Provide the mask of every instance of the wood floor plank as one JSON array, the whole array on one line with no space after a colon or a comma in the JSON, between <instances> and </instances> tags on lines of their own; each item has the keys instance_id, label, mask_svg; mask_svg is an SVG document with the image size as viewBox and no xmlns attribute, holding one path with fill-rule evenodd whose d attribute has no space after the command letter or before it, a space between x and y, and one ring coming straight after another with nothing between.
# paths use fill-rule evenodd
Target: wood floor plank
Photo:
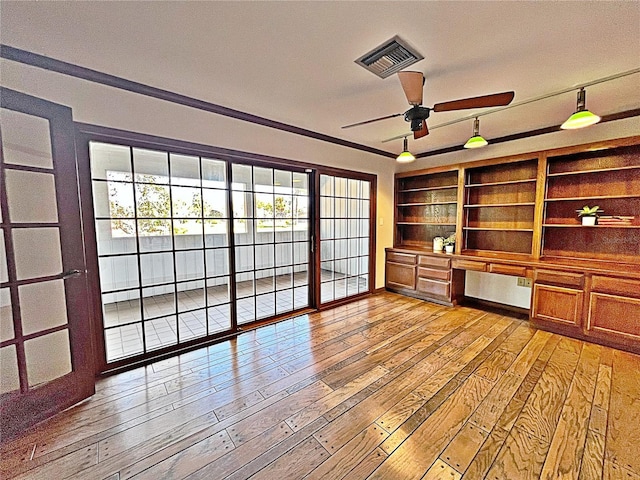
<instances>
[{"instance_id":1,"label":"wood floor plank","mask_svg":"<svg viewBox=\"0 0 640 480\"><path fill-rule=\"evenodd\" d=\"M640 480L640 476L629 470L609 460L605 460L604 465L603 480Z\"/></svg>"},{"instance_id":2,"label":"wood floor plank","mask_svg":"<svg viewBox=\"0 0 640 480\"><path fill-rule=\"evenodd\" d=\"M377 448L368 455L349 472L346 478L349 480L363 480L369 477L372 472L386 459L387 455L381 448Z\"/></svg>"},{"instance_id":3,"label":"wood floor plank","mask_svg":"<svg viewBox=\"0 0 640 480\"><path fill-rule=\"evenodd\" d=\"M490 468L502 447L508 435L508 431L496 426L482 445L464 473L462 479L469 480L484 479L486 474Z\"/></svg>"},{"instance_id":4,"label":"wood floor plank","mask_svg":"<svg viewBox=\"0 0 640 480\"><path fill-rule=\"evenodd\" d=\"M316 401L304 409L287 418L286 422L293 431L297 431L347 399L359 392L389 372L382 367L378 366L344 386L332 392Z\"/></svg>"},{"instance_id":5,"label":"wood floor plank","mask_svg":"<svg viewBox=\"0 0 640 480\"><path fill-rule=\"evenodd\" d=\"M549 444L525 431L518 428L514 427L509 434L491 467L484 478L487 480L503 480L507 479L530 480L535 480L539 479L545 457L548 451Z\"/></svg>"},{"instance_id":6,"label":"wood floor plank","mask_svg":"<svg viewBox=\"0 0 640 480\"><path fill-rule=\"evenodd\" d=\"M605 458L636 475L640 475L640 356L616 350L613 355L613 364L611 380L610 403L608 417L608 427L606 437Z\"/></svg>"},{"instance_id":7,"label":"wood floor plank","mask_svg":"<svg viewBox=\"0 0 640 480\"><path fill-rule=\"evenodd\" d=\"M145 470L131 478L138 480L156 480L159 478L167 478L178 479L183 478L228 452L234 446L227 432L223 431L203 440L156 464L150 468Z\"/></svg>"},{"instance_id":8,"label":"wood floor plank","mask_svg":"<svg viewBox=\"0 0 640 480\"><path fill-rule=\"evenodd\" d=\"M561 413L563 404L578 361L580 351L582 346L581 342L568 338L561 341L549 360L538 382L527 400L521 413L516 422L515 426L535 436L544 442L550 443L556 429Z\"/></svg>"},{"instance_id":9,"label":"wood floor plank","mask_svg":"<svg viewBox=\"0 0 640 480\"><path fill-rule=\"evenodd\" d=\"M387 438L388 433L377 425L372 424L336 451L330 451L331 456L305 477L305 479L312 480L321 480L329 478L333 480L340 480L346 477L353 468L354 464L358 464L373 452Z\"/></svg>"},{"instance_id":10,"label":"wood floor plank","mask_svg":"<svg viewBox=\"0 0 640 480\"><path fill-rule=\"evenodd\" d=\"M446 463L438 458L434 463L430 469L426 472L422 480L461 480L461 474Z\"/></svg>"},{"instance_id":11,"label":"wood floor plank","mask_svg":"<svg viewBox=\"0 0 640 480\"><path fill-rule=\"evenodd\" d=\"M315 438L309 437L308 439L263 468L250 478L254 480L299 480L325 460L329 455L323 447L319 444Z\"/></svg>"},{"instance_id":12,"label":"wood floor plank","mask_svg":"<svg viewBox=\"0 0 640 480\"><path fill-rule=\"evenodd\" d=\"M322 382L315 382L315 383L291 395L288 395L279 401L260 411L252 415L241 420L228 429L231 438L236 446L246 442L257 435L261 434L269 428L283 421L292 415L312 404L319 399L333 392L327 385Z\"/></svg>"},{"instance_id":13,"label":"wood floor plank","mask_svg":"<svg viewBox=\"0 0 640 480\"><path fill-rule=\"evenodd\" d=\"M440 459L452 467L461 474L465 472L490 434L469 422L467 422L460 431L449 444L440 456Z\"/></svg>"},{"instance_id":14,"label":"wood floor plank","mask_svg":"<svg viewBox=\"0 0 640 480\"><path fill-rule=\"evenodd\" d=\"M390 475L400 473L405 480L420 479L452 439L460 430L471 414L489 391L492 385L484 379L473 375L433 413L425 420L415 432L390 455L372 475L372 479L389 478Z\"/></svg>"},{"instance_id":15,"label":"wood floor plank","mask_svg":"<svg viewBox=\"0 0 640 480\"><path fill-rule=\"evenodd\" d=\"M191 480L205 480L230 477L239 479L249 477L313 434L319 428L326 424L325 419L319 418L313 422L297 432L292 432L284 422L269 429L253 439L237 447L227 454L197 471L187 477Z\"/></svg>"},{"instance_id":16,"label":"wood floor plank","mask_svg":"<svg viewBox=\"0 0 640 480\"><path fill-rule=\"evenodd\" d=\"M605 436L588 429L580 470L579 478L582 480L601 480L603 476L604 452L604 437Z\"/></svg>"},{"instance_id":17,"label":"wood floor plank","mask_svg":"<svg viewBox=\"0 0 640 480\"><path fill-rule=\"evenodd\" d=\"M534 329L524 319L465 306L446 307L386 292L347 304L246 331L235 338L99 380L96 396L29 430L14 441L0 444L0 479L38 479L124 480L132 478L203 479L292 478L357 479L425 479L508 480L560 478L638 480L640 450L640 357Z\"/></svg>"},{"instance_id":18,"label":"wood floor plank","mask_svg":"<svg viewBox=\"0 0 640 480\"><path fill-rule=\"evenodd\" d=\"M541 474L541 479L550 480L559 478L566 479L578 479L583 455L589 421L600 357L600 347L596 345L584 344L582 351L558 423L552 438L550 447Z\"/></svg>"}]
</instances>

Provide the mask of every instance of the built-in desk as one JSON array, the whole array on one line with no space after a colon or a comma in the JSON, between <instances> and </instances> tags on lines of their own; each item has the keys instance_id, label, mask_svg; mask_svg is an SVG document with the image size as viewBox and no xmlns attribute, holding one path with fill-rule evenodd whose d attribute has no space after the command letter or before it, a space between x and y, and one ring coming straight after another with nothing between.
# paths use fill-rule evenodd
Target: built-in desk
<instances>
[{"instance_id":1,"label":"built-in desk","mask_svg":"<svg viewBox=\"0 0 640 480\"><path fill-rule=\"evenodd\" d=\"M532 260L438 253L426 250L400 249L386 249L386 289L403 294L444 305L456 305L464 300L465 271L469 270L532 278L533 282L530 315L530 322L537 327L577 338L598 342L640 354L640 272L628 266L584 261Z\"/></svg>"}]
</instances>

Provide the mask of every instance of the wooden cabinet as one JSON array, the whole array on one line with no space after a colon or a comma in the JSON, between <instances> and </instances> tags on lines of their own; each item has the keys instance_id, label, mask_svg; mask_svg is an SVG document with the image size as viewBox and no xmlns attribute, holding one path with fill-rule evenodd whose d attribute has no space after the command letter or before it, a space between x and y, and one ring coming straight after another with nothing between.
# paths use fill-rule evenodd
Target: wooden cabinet
<instances>
[{"instance_id":1,"label":"wooden cabinet","mask_svg":"<svg viewBox=\"0 0 640 480\"><path fill-rule=\"evenodd\" d=\"M385 266L385 280L386 288L391 289L415 289L416 283L416 261L417 255L388 251Z\"/></svg>"},{"instance_id":2,"label":"wooden cabinet","mask_svg":"<svg viewBox=\"0 0 640 480\"><path fill-rule=\"evenodd\" d=\"M462 252L475 253L485 251L532 255L535 205L538 159L534 158L505 164L497 164L465 169L465 178L463 240Z\"/></svg>"},{"instance_id":3,"label":"wooden cabinet","mask_svg":"<svg viewBox=\"0 0 640 480\"><path fill-rule=\"evenodd\" d=\"M546 194L544 200L544 212L542 258L550 260L557 258L581 258L605 262L640 263L640 145L630 145L601 150L586 151L547 157ZM592 207L598 205L603 212L602 224L594 226L583 226L575 211L586 205Z\"/></svg>"},{"instance_id":4,"label":"wooden cabinet","mask_svg":"<svg viewBox=\"0 0 640 480\"><path fill-rule=\"evenodd\" d=\"M458 183L458 174L457 170L422 175L418 174L397 175L395 184L396 200L395 236L394 241L395 247L412 247L425 248L431 250L433 238L438 236L445 237L456 231Z\"/></svg>"},{"instance_id":5,"label":"wooden cabinet","mask_svg":"<svg viewBox=\"0 0 640 480\"><path fill-rule=\"evenodd\" d=\"M583 291L572 288L535 283L533 287L532 297L531 318L543 323L549 322L577 328L581 328L583 296Z\"/></svg>"},{"instance_id":6,"label":"wooden cabinet","mask_svg":"<svg viewBox=\"0 0 640 480\"><path fill-rule=\"evenodd\" d=\"M589 308L586 326L587 335L605 340L613 338L624 344L638 344L640 340L640 281L627 279L615 278L593 275L589 297Z\"/></svg>"},{"instance_id":7,"label":"wooden cabinet","mask_svg":"<svg viewBox=\"0 0 640 480\"><path fill-rule=\"evenodd\" d=\"M395 182L395 217L394 248L387 251L387 288L420 298L454 305L463 298L466 270L534 278L530 319L534 325L561 333L622 347L640 353L640 136L626 138L431 169L397 174ZM447 236L456 232L456 253L451 256L431 251L434 236ZM585 206L598 206L603 212L599 224L590 227L582 225L576 211Z\"/></svg>"},{"instance_id":8,"label":"wooden cabinet","mask_svg":"<svg viewBox=\"0 0 640 480\"><path fill-rule=\"evenodd\" d=\"M386 274L386 288L395 291L415 297L448 305L454 305L463 294L464 284L464 271L451 270L451 258L444 254L408 253L387 249L385 270Z\"/></svg>"}]
</instances>

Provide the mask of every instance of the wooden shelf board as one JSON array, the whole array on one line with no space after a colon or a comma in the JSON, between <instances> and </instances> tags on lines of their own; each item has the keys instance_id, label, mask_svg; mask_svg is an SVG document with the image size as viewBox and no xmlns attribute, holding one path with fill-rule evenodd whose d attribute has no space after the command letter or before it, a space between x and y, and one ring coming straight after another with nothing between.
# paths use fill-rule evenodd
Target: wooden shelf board
<instances>
[{"instance_id":1,"label":"wooden shelf board","mask_svg":"<svg viewBox=\"0 0 640 480\"><path fill-rule=\"evenodd\" d=\"M488 227L468 227L464 226L462 230L475 231L489 231L522 232L526 232L533 233L533 228L529 229L521 228L510 228Z\"/></svg>"},{"instance_id":2,"label":"wooden shelf board","mask_svg":"<svg viewBox=\"0 0 640 480\"><path fill-rule=\"evenodd\" d=\"M603 228L608 229L606 228L627 229L640 229L640 225L599 225L587 226L579 224L543 224L543 227L560 228Z\"/></svg>"},{"instance_id":3,"label":"wooden shelf board","mask_svg":"<svg viewBox=\"0 0 640 480\"><path fill-rule=\"evenodd\" d=\"M571 171L554 173L548 173L546 177L555 177L575 175L594 173L606 172L624 170L640 169L640 165L636 165L634 166L612 167L596 169L586 170Z\"/></svg>"},{"instance_id":4,"label":"wooden shelf board","mask_svg":"<svg viewBox=\"0 0 640 480\"><path fill-rule=\"evenodd\" d=\"M441 226L456 226L456 224L454 223L445 223L425 222L407 222L399 221L395 223L398 225L420 225Z\"/></svg>"},{"instance_id":5,"label":"wooden shelf board","mask_svg":"<svg viewBox=\"0 0 640 480\"><path fill-rule=\"evenodd\" d=\"M510 185L512 184L531 183L535 183L537 178L530 178L532 179L511 180L509 181L491 182L475 184L466 184L464 187L469 188L491 186Z\"/></svg>"},{"instance_id":6,"label":"wooden shelf board","mask_svg":"<svg viewBox=\"0 0 640 480\"><path fill-rule=\"evenodd\" d=\"M571 201L597 200L616 199L640 198L640 194L625 194L621 195L616 195L594 196L568 197L556 198L546 198L545 202Z\"/></svg>"},{"instance_id":7,"label":"wooden shelf board","mask_svg":"<svg viewBox=\"0 0 640 480\"><path fill-rule=\"evenodd\" d=\"M531 257L531 253L524 253L511 251L501 250L472 249L471 249L463 249L461 253L471 256L471 255L476 256L478 260L489 260L492 258L496 258L498 253L501 256L507 257L515 259L521 259L525 260Z\"/></svg>"},{"instance_id":8,"label":"wooden shelf board","mask_svg":"<svg viewBox=\"0 0 640 480\"><path fill-rule=\"evenodd\" d=\"M398 190L398 193L407 193L412 192L429 191L440 190L457 188L457 184L455 185L446 186L432 187L426 187L420 188L404 189Z\"/></svg>"},{"instance_id":9,"label":"wooden shelf board","mask_svg":"<svg viewBox=\"0 0 640 480\"><path fill-rule=\"evenodd\" d=\"M531 206L535 206L535 202L525 202L521 203L508 203L486 204L468 204L464 205L464 208L472 208L493 207L491 208L500 207L508 207Z\"/></svg>"},{"instance_id":10,"label":"wooden shelf board","mask_svg":"<svg viewBox=\"0 0 640 480\"><path fill-rule=\"evenodd\" d=\"M438 205L446 205L457 204L457 201L444 201L442 202L430 202L408 203L398 203L397 206L400 207L423 206Z\"/></svg>"}]
</instances>

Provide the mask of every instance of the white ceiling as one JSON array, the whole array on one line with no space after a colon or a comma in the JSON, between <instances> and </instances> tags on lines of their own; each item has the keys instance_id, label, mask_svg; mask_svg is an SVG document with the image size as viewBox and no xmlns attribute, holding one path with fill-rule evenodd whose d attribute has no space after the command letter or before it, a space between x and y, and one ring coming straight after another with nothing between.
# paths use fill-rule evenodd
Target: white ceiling
<instances>
[{"instance_id":1,"label":"white ceiling","mask_svg":"<svg viewBox=\"0 0 640 480\"><path fill-rule=\"evenodd\" d=\"M408 69L423 71L426 77L424 105L515 89L517 102L640 67L640 2L482 2L405 2L395 1L267 2L8 2L0 2L1 38L2 43L143 83L368 146L397 153L401 150L401 140L381 144L382 140L409 132L408 124L400 117L346 130L339 126L407 110L408 106L396 75L383 80L355 64L354 60L398 33L426 58ZM561 123L576 108L574 92L481 117L481 133L488 139ZM587 88L587 108L601 115L640 107L640 73L628 77ZM433 113L428 123L432 134L417 141L410 140L410 149L416 153L462 144L472 133L472 120L434 129L439 124L483 111Z\"/></svg>"}]
</instances>

